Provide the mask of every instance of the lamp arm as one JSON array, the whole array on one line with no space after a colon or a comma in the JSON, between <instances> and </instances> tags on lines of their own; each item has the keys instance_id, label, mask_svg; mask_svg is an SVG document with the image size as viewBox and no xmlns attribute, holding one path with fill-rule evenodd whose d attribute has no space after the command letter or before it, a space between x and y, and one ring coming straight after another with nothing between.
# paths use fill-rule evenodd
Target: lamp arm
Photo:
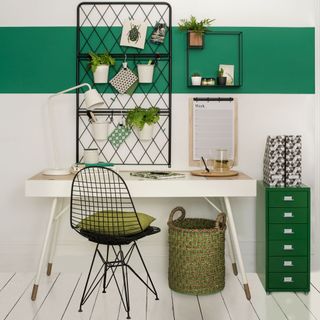
<instances>
[{"instance_id":1,"label":"lamp arm","mask_svg":"<svg viewBox=\"0 0 320 320\"><path fill-rule=\"evenodd\" d=\"M81 84L77 86L72 87L68 89L61 91L50 96L49 95L49 99L50 99L56 96L63 94L67 92L72 91L76 89L80 88L84 86L87 86L89 89L90 90L92 89L90 85L88 83L84 83L82 84Z\"/></svg>"},{"instance_id":2,"label":"lamp arm","mask_svg":"<svg viewBox=\"0 0 320 320\"><path fill-rule=\"evenodd\" d=\"M46 116L48 125L48 131L49 143L52 155L53 163L53 168L59 168L59 154L58 149L56 145L55 136L56 131L55 131L52 117L50 113L51 109L51 99L55 97L70 91L86 86L91 90L91 86L87 83L83 83L83 84L78 85L59 92L49 96L48 100L48 104L46 112Z\"/></svg>"}]
</instances>

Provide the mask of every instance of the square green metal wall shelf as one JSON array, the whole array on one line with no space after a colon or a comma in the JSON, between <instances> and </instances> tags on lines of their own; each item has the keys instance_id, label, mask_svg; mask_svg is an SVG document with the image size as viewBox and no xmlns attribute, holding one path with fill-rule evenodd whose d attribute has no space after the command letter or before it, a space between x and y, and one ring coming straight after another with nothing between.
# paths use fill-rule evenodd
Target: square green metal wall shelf
<instances>
[{"instance_id":1,"label":"square green metal wall shelf","mask_svg":"<svg viewBox=\"0 0 320 320\"><path fill-rule=\"evenodd\" d=\"M209 31L204 34L203 41L203 45L198 47L189 46L190 33L187 33L186 40L186 54L187 86L189 87L196 88L203 87L215 89L228 88L236 88L242 86L243 78L242 74L243 66L243 36L242 32L232 31ZM203 78L215 78L220 64L234 65L234 85L203 85L195 86L191 84L191 75L194 73L200 73Z\"/></svg>"}]
</instances>

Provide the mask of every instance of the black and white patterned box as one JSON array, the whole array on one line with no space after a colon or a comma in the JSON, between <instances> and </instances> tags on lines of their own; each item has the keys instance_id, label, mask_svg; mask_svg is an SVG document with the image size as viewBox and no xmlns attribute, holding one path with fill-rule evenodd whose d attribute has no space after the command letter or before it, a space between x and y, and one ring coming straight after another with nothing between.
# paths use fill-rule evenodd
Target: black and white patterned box
<instances>
[{"instance_id":1,"label":"black and white patterned box","mask_svg":"<svg viewBox=\"0 0 320 320\"><path fill-rule=\"evenodd\" d=\"M285 160L285 186L298 186L302 183L301 179L302 167L302 142L301 135L287 135L285 138L285 153L286 151Z\"/></svg>"},{"instance_id":2,"label":"black and white patterned box","mask_svg":"<svg viewBox=\"0 0 320 320\"><path fill-rule=\"evenodd\" d=\"M278 136L268 136L267 138L265 151L264 158L264 165L263 169L264 181L267 184L271 186L276 186L280 187L285 186L285 135L280 135Z\"/></svg>"}]
</instances>

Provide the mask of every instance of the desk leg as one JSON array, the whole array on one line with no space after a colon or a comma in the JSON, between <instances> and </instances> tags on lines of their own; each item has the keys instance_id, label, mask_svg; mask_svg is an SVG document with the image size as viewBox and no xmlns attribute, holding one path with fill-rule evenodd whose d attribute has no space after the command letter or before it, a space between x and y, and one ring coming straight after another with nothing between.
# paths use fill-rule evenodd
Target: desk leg
<instances>
[{"instance_id":1,"label":"desk leg","mask_svg":"<svg viewBox=\"0 0 320 320\"><path fill-rule=\"evenodd\" d=\"M51 229L54 218L56 212L57 202L57 198L54 198L51 208L51 210L49 218L45 237L39 262L38 267L38 268L34 284L31 297L31 300L36 300L39 283L42 267L43 265L46 252L50 236Z\"/></svg>"},{"instance_id":2,"label":"desk leg","mask_svg":"<svg viewBox=\"0 0 320 320\"><path fill-rule=\"evenodd\" d=\"M233 272L236 277L238 275L238 271L235 256L233 246L229 230L230 230L228 219L227 218L227 223L226 238L229 251L230 255L230 257L232 265Z\"/></svg>"},{"instance_id":3,"label":"desk leg","mask_svg":"<svg viewBox=\"0 0 320 320\"><path fill-rule=\"evenodd\" d=\"M60 217L57 217L57 215L55 215L53 223L53 229L51 242L49 247L48 256L47 272L47 276L50 276L51 274L53 262L53 259L55 255L56 248L57 238L59 227L60 221ZM63 198L58 200L57 208L58 208L57 212L62 210L64 201L64 199Z\"/></svg>"},{"instance_id":4,"label":"desk leg","mask_svg":"<svg viewBox=\"0 0 320 320\"><path fill-rule=\"evenodd\" d=\"M227 213L227 218L229 230L232 242L234 246L235 252L237 259L238 264L242 277L244 290L247 298L250 301L251 297L250 291L244 266L241 253L238 239L235 225L231 208L230 202L228 197L224 197L224 200Z\"/></svg>"},{"instance_id":5,"label":"desk leg","mask_svg":"<svg viewBox=\"0 0 320 320\"><path fill-rule=\"evenodd\" d=\"M232 265L233 272L237 277L238 273L237 266L232 241L230 234L229 223L228 218L227 220L226 238L227 246L228 244L229 253ZM224 203L223 198L219 198L220 204L222 209L226 211Z\"/></svg>"}]
</instances>

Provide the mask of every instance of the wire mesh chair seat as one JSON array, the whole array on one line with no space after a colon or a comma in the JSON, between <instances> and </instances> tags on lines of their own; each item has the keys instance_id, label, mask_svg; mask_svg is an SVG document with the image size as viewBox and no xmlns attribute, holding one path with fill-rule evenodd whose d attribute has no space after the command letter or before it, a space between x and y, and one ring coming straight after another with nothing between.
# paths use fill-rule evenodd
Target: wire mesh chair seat
<instances>
[{"instance_id":1,"label":"wire mesh chair seat","mask_svg":"<svg viewBox=\"0 0 320 320\"><path fill-rule=\"evenodd\" d=\"M97 167L89 167L81 170L76 174L72 182L70 212L70 223L72 228L81 235L85 237L89 240L97 244L93 257L80 303L79 311L82 311L82 307L98 285L103 281L102 287L104 293L112 280L115 281L122 303L127 314L127 318L130 319L129 280L128 270L142 282L155 296L158 301L158 295L142 256L136 241L147 236L160 232L158 227L150 226L150 223L155 219L145 214L137 212L126 184L121 176L109 168ZM134 251L137 252L143 267L147 275L147 282L140 276L129 263ZM95 261L100 258L102 265L92 280L91 275ZM106 245L106 253L103 253L99 247L101 245ZM119 273L116 272L118 268L122 270L119 281ZM123 247L129 247L126 253Z\"/></svg>"}]
</instances>

